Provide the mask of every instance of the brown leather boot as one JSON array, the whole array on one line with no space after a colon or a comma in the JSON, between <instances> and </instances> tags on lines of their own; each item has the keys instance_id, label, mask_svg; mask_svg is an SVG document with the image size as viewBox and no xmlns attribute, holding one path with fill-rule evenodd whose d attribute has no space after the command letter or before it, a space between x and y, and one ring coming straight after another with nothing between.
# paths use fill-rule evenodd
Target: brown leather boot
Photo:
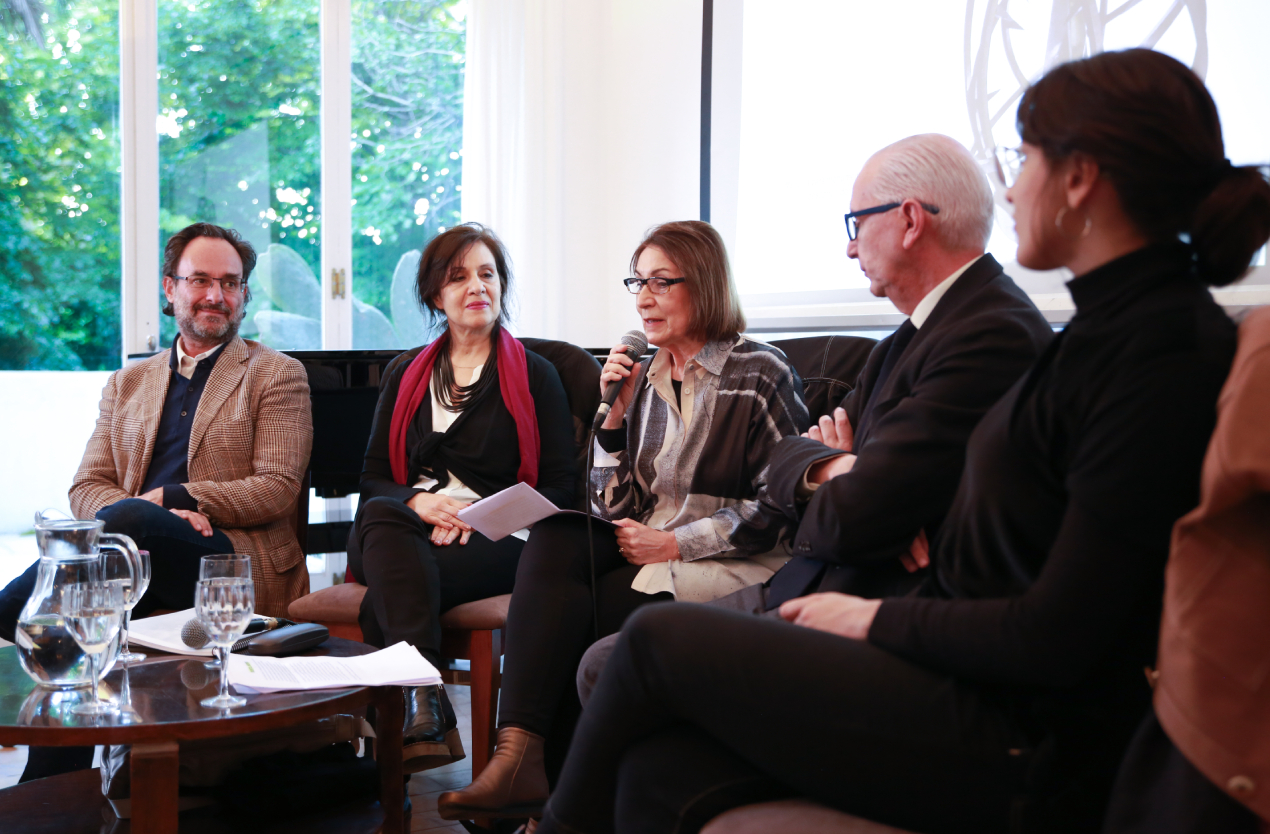
<instances>
[{"instance_id":1,"label":"brown leather boot","mask_svg":"<svg viewBox=\"0 0 1270 834\"><path fill-rule=\"evenodd\" d=\"M538 816L550 793L544 767L544 738L522 729L510 727L498 730L496 748L488 764L471 785L462 790L442 793L438 799L438 814L448 820L465 820L480 817L508 818Z\"/></svg>"}]
</instances>

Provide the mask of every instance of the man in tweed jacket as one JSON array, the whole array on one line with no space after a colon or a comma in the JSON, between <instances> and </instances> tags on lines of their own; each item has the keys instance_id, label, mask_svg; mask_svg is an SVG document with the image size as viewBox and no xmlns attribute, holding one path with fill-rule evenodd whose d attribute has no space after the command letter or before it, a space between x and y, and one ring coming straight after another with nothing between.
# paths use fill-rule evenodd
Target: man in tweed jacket
<instances>
[{"instance_id":1,"label":"man in tweed jacket","mask_svg":"<svg viewBox=\"0 0 1270 834\"><path fill-rule=\"evenodd\" d=\"M307 376L300 362L236 335L250 297L246 284L257 259L253 248L233 231L201 222L174 234L165 251L163 286L168 303L163 312L177 317L179 335L171 350L113 373L103 390L98 421L68 494L76 517L105 520L107 531L127 534L151 554L152 584L133 615L143 615L157 608L191 608L201 555L234 552L251 554L257 613L283 617L290 602L308 592L308 572L294 533L292 517L313 439ZM35 565L0 593L0 633L8 638L35 581Z\"/></svg>"}]
</instances>

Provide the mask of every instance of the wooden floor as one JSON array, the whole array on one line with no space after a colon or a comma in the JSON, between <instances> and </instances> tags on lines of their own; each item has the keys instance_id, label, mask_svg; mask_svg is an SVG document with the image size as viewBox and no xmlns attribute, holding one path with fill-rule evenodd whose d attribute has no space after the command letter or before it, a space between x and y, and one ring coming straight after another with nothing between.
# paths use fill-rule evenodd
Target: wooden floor
<instances>
[{"instance_id":1,"label":"wooden floor","mask_svg":"<svg viewBox=\"0 0 1270 834\"><path fill-rule=\"evenodd\" d=\"M447 687L447 692L458 716L460 731L468 758L444 767L413 775L407 787L412 803L412 812L409 818L409 832L465 831L460 823L441 820L436 813L436 797L444 791L464 787L471 782L471 758L470 691L468 687ZM26 761L26 747L0 748L0 789L17 784Z\"/></svg>"}]
</instances>

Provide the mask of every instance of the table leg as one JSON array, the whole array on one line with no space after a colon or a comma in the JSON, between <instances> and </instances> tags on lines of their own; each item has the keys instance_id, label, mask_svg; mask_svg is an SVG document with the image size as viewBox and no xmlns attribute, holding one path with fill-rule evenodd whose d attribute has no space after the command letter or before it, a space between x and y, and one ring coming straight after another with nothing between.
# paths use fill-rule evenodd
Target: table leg
<instances>
[{"instance_id":1,"label":"table leg","mask_svg":"<svg viewBox=\"0 0 1270 834\"><path fill-rule=\"evenodd\" d=\"M131 752L131 831L135 834L169 834L178 828L178 803L179 747L175 741L133 744Z\"/></svg>"},{"instance_id":2,"label":"table leg","mask_svg":"<svg viewBox=\"0 0 1270 834\"><path fill-rule=\"evenodd\" d=\"M404 719L404 702L401 687L379 687L375 701L376 711L376 736L374 748L380 776L380 799L384 812L383 834L402 834L404 830L404 790L402 766L402 730Z\"/></svg>"}]
</instances>

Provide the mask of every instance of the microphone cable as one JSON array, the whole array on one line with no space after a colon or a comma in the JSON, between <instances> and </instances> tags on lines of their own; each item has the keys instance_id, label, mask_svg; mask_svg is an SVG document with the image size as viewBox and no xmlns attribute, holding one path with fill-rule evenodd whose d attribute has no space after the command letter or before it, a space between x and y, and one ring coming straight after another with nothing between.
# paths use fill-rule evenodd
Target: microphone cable
<instances>
[{"instance_id":1,"label":"microphone cable","mask_svg":"<svg viewBox=\"0 0 1270 834\"><path fill-rule=\"evenodd\" d=\"M594 450L596 430L594 426L588 431L586 461L586 469L583 488L585 497L588 547L589 555L590 579L593 613L593 635L595 643L599 641L598 624L598 591L596 579L596 571L593 534L593 521L594 511L591 492L591 478L593 467Z\"/></svg>"}]
</instances>

